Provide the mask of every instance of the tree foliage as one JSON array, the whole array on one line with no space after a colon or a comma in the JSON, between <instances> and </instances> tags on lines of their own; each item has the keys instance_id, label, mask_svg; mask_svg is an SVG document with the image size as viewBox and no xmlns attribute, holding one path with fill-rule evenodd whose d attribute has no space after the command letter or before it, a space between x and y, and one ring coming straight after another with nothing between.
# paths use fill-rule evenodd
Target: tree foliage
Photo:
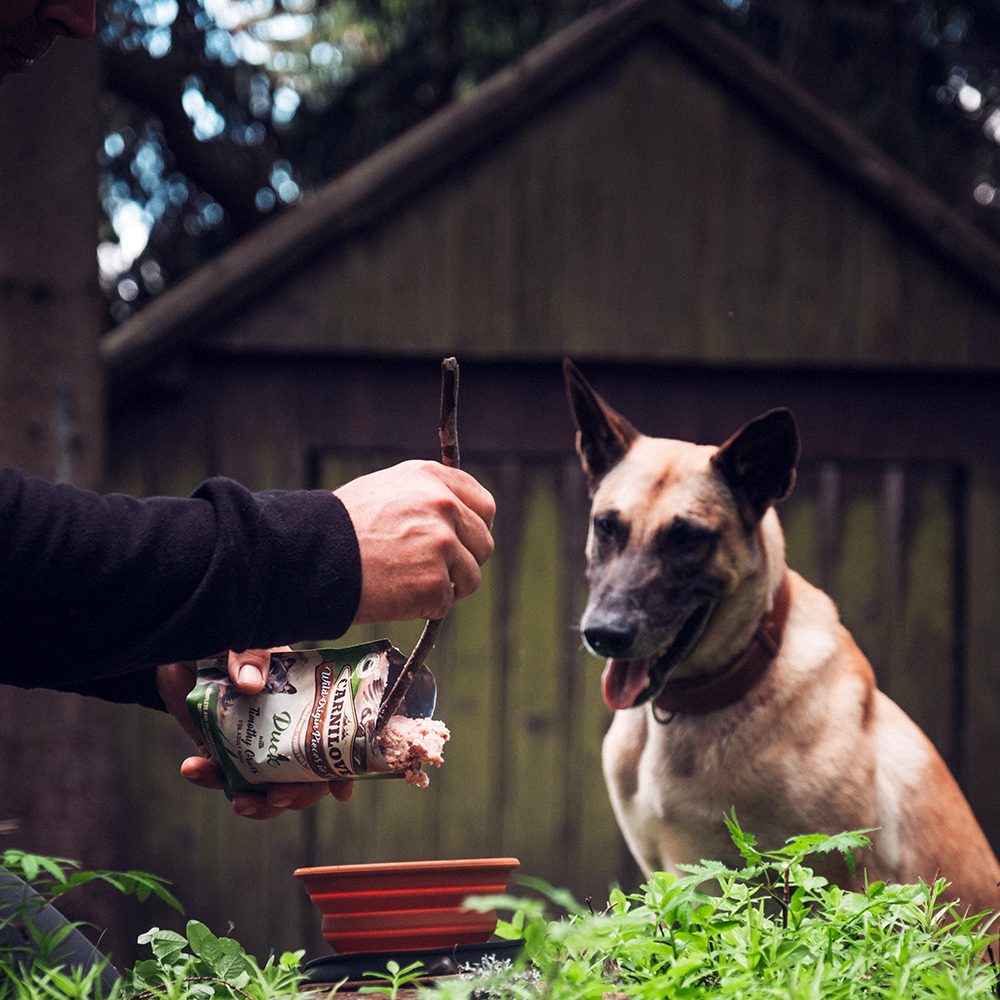
<instances>
[{"instance_id":1,"label":"tree foliage","mask_svg":"<svg viewBox=\"0 0 1000 1000\"><path fill-rule=\"evenodd\" d=\"M590 8L592 0L104 0L101 33L107 68L101 201L105 217L99 254L111 325L122 320L166 286L319 184L335 176L522 54ZM990 235L1000 240L1000 5L988 0L678 0L722 21Z\"/></svg>"}]
</instances>

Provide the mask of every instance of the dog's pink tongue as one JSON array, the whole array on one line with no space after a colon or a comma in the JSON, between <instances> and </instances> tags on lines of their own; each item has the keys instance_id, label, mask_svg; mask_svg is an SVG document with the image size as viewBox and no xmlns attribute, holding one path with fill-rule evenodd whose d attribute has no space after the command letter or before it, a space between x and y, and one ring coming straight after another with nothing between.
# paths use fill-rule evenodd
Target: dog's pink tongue
<instances>
[{"instance_id":1,"label":"dog's pink tongue","mask_svg":"<svg viewBox=\"0 0 1000 1000\"><path fill-rule=\"evenodd\" d=\"M645 659L625 660L609 659L602 676L602 690L605 703L614 710L631 708L636 699L645 686L649 670L655 658L643 658Z\"/></svg>"}]
</instances>

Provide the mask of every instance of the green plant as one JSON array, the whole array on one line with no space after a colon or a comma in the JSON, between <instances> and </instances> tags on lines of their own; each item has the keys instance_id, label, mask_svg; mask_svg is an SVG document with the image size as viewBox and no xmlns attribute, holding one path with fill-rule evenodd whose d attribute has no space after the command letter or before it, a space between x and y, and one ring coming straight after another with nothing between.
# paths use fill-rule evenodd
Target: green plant
<instances>
[{"instance_id":1,"label":"green plant","mask_svg":"<svg viewBox=\"0 0 1000 1000\"><path fill-rule=\"evenodd\" d=\"M525 938L525 957L499 976L496 969L478 970L458 983L442 984L437 992L442 998L501 997L511 1000L578 1000L627 997L642 1000L729 997L759 1000L854 1000L993 997L997 970L981 960L987 939L976 915L964 915L942 898L945 882L904 886L873 882L860 894L833 887L807 865L811 856L837 850L852 864L855 850L867 842L861 833L795 838L779 851L759 852L752 837L741 830L734 815L728 824L745 863L739 870L711 861L685 869L685 877L656 872L637 895L613 890L606 910L592 914L564 892L534 881L544 900L506 896L471 900L473 906L513 911L511 919L497 924L502 936ZM559 920L548 919L545 908L553 902L568 913ZM525 975L527 958L535 974Z\"/></svg>"},{"instance_id":2,"label":"green plant","mask_svg":"<svg viewBox=\"0 0 1000 1000\"><path fill-rule=\"evenodd\" d=\"M268 1000L296 996L302 979L299 968L304 951L285 952L276 962L273 956L262 966L233 939L214 935L204 924L191 919L187 924L185 936L173 931L153 928L139 937L139 944L149 944L154 958L139 962L124 979L123 995L134 1000L194 1000L201 997L210 1000Z\"/></svg>"},{"instance_id":3,"label":"green plant","mask_svg":"<svg viewBox=\"0 0 1000 1000\"><path fill-rule=\"evenodd\" d=\"M0 866L21 878L35 895L26 896L10 916L0 922L0 928L14 925L13 941L23 942L0 949L0 1000L37 1000L59 997L96 997L101 995L101 966L80 969L66 968L65 963L55 957L66 938L80 928L80 923L66 923L59 926L45 925L38 919L45 905L53 903L72 890L96 881L106 882L125 895L135 895L141 902L154 895L179 910L182 906L167 889L163 879L138 871L120 872L100 870L82 870L78 862L11 849L0 855Z\"/></svg>"},{"instance_id":4,"label":"green plant","mask_svg":"<svg viewBox=\"0 0 1000 1000\"><path fill-rule=\"evenodd\" d=\"M13 849L4 852L0 858L0 867L19 876L50 904L70 890L95 881L103 881L126 895L134 895L142 902L153 894L182 913L184 909L179 902L167 889L165 880L146 873L137 871L121 872L98 870L83 870L77 861L33 854Z\"/></svg>"},{"instance_id":5,"label":"green plant","mask_svg":"<svg viewBox=\"0 0 1000 1000\"><path fill-rule=\"evenodd\" d=\"M275 1000L282 997L297 997L302 978L299 968L303 952L286 953L261 965L234 940L215 936L205 925L191 919L187 924L185 937L173 931L153 928L141 936L138 943L150 945L153 957L140 962L105 994L101 989L100 968L68 968L53 958L57 946L78 924L69 924L45 934L32 925L32 916L36 909L59 899L66 892L98 880L143 901L154 895L183 913L183 907L166 888L163 880L143 872L85 871L74 861L9 850L2 855L2 867L20 876L39 896L18 909L13 918L22 935L30 935L34 947L0 947L0 1000L139 1000Z\"/></svg>"},{"instance_id":6,"label":"green plant","mask_svg":"<svg viewBox=\"0 0 1000 1000\"><path fill-rule=\"evenodd\" d=\"M656 872L638 893L628 895L615 888L605 909L595 913L567 892L535 879L523 880L536 897L507 895L468 900L466 905L508 912L511 918L497 921L500 936L526 941L518 962L489 960L463 975L420 990L428 1000L704 1000L723 996L744 1000L964 1000L997 996L997 967L981 960L988 936L977 915L966 915L944 899L945 881L912 885L868 884L862 894L843 891L816 874L808 863L816 855L839 851L852 866L855 851L867 841L863 833L794 837L779 851L759 852L753 838L739 828L735 815L727 822L744 863L741 869L710 861L686 869L683 877ZM302 996L301 952L286 953L261 965L233 939L216 936L200 922L191 920L185 934L153 928L138 940L151 948L152 957L137 964L104 1000L277 1000ZM0 1000L60 1000L100 996L95 972L56 968L39 957L26 972L20 968L5 986L4 973L15 969L0 948ZM98 878L143 897L165 893L162 881L141 873L84 873L73 862L8 852L3 858L36 886L47 887L47 897ZM368 974L383 981L360 992L389 994L391 1000L420 976L419 965L388 962L386 971ZM555 905L564 915L553 919L547 911Z\"/></svg>"},{"instance_id":7,"label":"green plant","mask_svg":"<svg viewBox=\"0 0 1000 1000\"><path fill-rule=\"evenodd\" d=\"M376 978L388 981L390 1000L397 1000L399 990L404 986L417 980L422 976L424 967L422 962L416 961L402 969L396 960L387 960L386 967L388 974L375 972L365 972L363 976ZM362 986L358 992L363 993L376 993L383 994L387 991L384 986Z\"/></svg>"}]
</instances>

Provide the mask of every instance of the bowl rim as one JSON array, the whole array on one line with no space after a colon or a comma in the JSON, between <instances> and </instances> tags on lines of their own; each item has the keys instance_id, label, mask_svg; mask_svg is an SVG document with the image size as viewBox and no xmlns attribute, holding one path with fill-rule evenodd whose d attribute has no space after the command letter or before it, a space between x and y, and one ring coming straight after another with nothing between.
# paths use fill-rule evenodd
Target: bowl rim
<instances>
[{"instance_id":1,"label":"bowl rim","mask_svg":"<svg viewBox=\"0 0 1000 1000\"><path fill-rule=\"evenodd\" d=\"M372 890L341 890L330 892L314 892L310 894L312 899L339 901L357 901L374 904L382 901L437 898L442 897L457 897L462 898L473 895L491 895L497 892L498 881L492 881L484 885L467 884L423 887L406 886Z\"/></svg>"},{"instance_id":2,"label":"bowl rim","mask_svg":"<svg viewBox=\"0 0 1000 1000\"><path fill-rule=\"evenodd\" d=\"M321 926L324 934L336 928L336 933L358 933L388 929L410 929L416 932L426 928L438 929L483 927L488 926L494 930L499 919L496 910L481 911L464 908L427 908L423 909L329 914L324 914Z\"/></svg>"},{"instance_id":3,"label":"bowl rim","mask_svg":"<svg viewBox=\"0 0 1000 1000\"><path fill-rule=\"evenodd\" d=\"M436 940L451 944L470 943L469 938L478 938L487 940L494 935L492 931L487 933L482 926L454 927L445 925L440 927L430 927L413 929L407 928L350 932L323 932L324 940L339 953L348 954L352 951L342 951L345 946L353 949L365 942L382 942L389 945L388 949L368 948L369 951L380 950L384 951L401 950L425 950L418 943L407 949L401 945L418 941ZM428 948L439 947L443 945L432 945Z\"/></svg>"},{"instance_id":4,"label":"bowl rim","mask_svg":"<svg viewBox=\"0 0 1000 1000\"><path fill-rule=\"evenodd\" d=\"M475 925L464 927L445 924L416 928L396 928L355 931L327 932L322 936L330 943L333 939L339 939L348 943L352 943L357 940L371 938L392 938L401 939L414 938L418 939L430 936L457 936L482 935L484 931L483 925ZM492 930L486 935L487 939L493 935Z\"/></svg>"},{"instance_id":5,"label":"bowl rim","mask_svg":"<svg viewBox=\"0 0 1000 1000\"><path fill-rule=\"evenodd\" d=\"M396 873L410 871L422 871L446 869L475 869L487 867L503 867L516 868L521 864L517 858L481 858L479 859L467 859L411 861L338 865L297 868L292 874L297 878L304 878L342 873L347 874L361 874L379 872Z\"/></svg>"}]
</instances>

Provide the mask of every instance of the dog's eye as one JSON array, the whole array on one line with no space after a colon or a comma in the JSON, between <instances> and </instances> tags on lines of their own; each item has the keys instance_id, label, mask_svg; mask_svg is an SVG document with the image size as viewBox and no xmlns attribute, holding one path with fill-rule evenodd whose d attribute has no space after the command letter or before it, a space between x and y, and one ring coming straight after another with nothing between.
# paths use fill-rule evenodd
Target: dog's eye
<instances>
[{"instance_id":1,"label":"dog's eye","mask_svg":"<svg viewBox=\"0 0 1000 1000\"><path fill-rule=\"evenodd\" d=\"M684 519L677 519L668 528L661 532L658 542L661 555L672 562L693 567L699 566L714 554L718 539L717 532Z\"/></svg>"},{"instance_id":2,"label":"dog's eye","mask_svg":"<svg viewBox=\"0 0 1000 1000\"><path fill-rule=\"evenodd\" d=\"M593 525L596 540L601 544L612 544L620 548L626 543L628 535L628 527L615 512L594 516Z\"/></svg>"}]
</instances>

